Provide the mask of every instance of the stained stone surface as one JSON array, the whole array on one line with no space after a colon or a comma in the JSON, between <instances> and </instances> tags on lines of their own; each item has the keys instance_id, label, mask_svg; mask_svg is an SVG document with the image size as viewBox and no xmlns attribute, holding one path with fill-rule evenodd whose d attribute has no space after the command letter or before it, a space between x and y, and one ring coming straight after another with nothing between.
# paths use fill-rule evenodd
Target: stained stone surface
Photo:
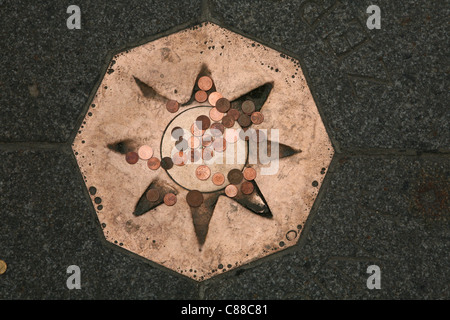
<instances>
[{"instance_id":1,"label":"stained stone surface","mask_svg":"<svg viewBox=\"0 0 450 320\"><path fill-rule=\"evenodd\" d=\"M321 5L300 11L302 5L312 1L202 1L211 9L202 13L200 1L127 1L78 1L82 11L82 30L70 31L65 27L66 5L56 1L34 4L24 1L4 1L0 2L2 16L0 91L0 154L2 161L0 168L0 259L7 261L8 269L0 278L0 299L134 299L195 299L200 298L273 299L376 299L383 298L450 299L449 240L449 157L448 64L448 9L445 1L378 1L382 14L382 30L364 30L367 6L374 4L371 0L339 1L340 5L333 7L334 0L314 1ZM67 143L75 132L77 118L85 116L83 109L96 83L102 76L110 52L173 28L180 30L191 21L199 21L205 18L299 58L337 153L305 228L298 246L207 281L200 285L107 243ZM68 290L66 268L74 263L82 269L82 290ZM378 264L381 269L381 290L367 290L368 264ZM335 36L347 32L351 44L363 43L339 59L333 51L342 54L349 48L345 41ZM323 15L323 6L334 9Z\"/></svg>"}]
</instances>

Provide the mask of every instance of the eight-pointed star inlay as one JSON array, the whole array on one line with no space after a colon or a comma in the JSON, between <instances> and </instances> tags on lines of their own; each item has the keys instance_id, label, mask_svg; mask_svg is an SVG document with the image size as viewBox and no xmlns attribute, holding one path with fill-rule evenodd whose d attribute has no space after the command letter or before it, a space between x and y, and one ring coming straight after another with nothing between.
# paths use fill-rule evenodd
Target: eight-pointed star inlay
<instances>
[{"instance_id":1,"label":"eight-pointed star inlay","mask_svg":"<svg viewBox=\"0 0 450 320\"><path fill-rule=\"evenodd\" d=\"M203 193L204 200L200 207L191 207L192 220L199 245L203 245L207 237L209 224L219 197L225 196L224 187L224 188L213 192ZM166 180L171 176L159 174L149 185L137 202L135 209L133 213L136 217L142 215L163 204L163 196L169 192L176 193L174 189L170 187ZM265 199L256 182L252 180L254 191L250 194L244 194L240 192L232 199L255 214L265 218L272 218L272 213ZM231 108L237 110L242 113L241 107L243 102L247 100L253 101L255 105L255 111L261 111L273 87L273 83L267 83L239 97L231 102ZM265 139L259 143L265 143L269 149L274 143L278 143L279 156L268 154L275 160L291 156L301 151L278 142L274 142ZM159 101L166 101L169 99L163 96L150 86L146 84L134 76L136 83L145 97L150 97ZM211 73L205 65L195 80L196 86L192 89L192 94L189 100L182 103L182 107L189 108L199 104L195 100L195 92L200 89L197 86L198 79L203 76L207 76L211 77ZM146 195L149 189L158 189L160 196L159 200L151 202L147 199ZM109 145L111 149L124 153L127 148L118 148L127 143L132 143L132 140L128 140ZM220 88L216 88L214 84L210 92L220 92ZM248 156L246 166L253 166L248 161ZM165 104L161 103L161 108L165 108ZM186 165L198 165L193 163L189 163ZM249 138L245 143L249 144ZM246 148L250 151L255 149Z\"/></svg>"},{"instance_id":2,"label":"eight-pointed star inlay","mask_svg":"<svg viewBox=\"0 0 450 320\"><path fill-rule=\"evenodd\" d=\"M75 157L106 241L192 279L201 281L295 245L299 240L332 158L334 151L298 60L241 35L207 22L116 53L112 57L81 118L72 146ZM219 187L212 185L212 176L207 180L196 179L189 170L197 165L174 166L167 171L162 169L151 170L143 159L132 165L125 161L125 153L138 150L140 146L147 145L153 149L155 157L160 159L168 153L166 146L173 143L168 132L176 125L184 126L191 117L212 107L206 102L196 104L193 92L200 75L210 75L218 91L239 110L242 100L251 99L264 116L264 121L250 128L246 131L269 129L267 146L271 148L273 140L283 142L278 145L279 166L273 175L265 175L262 171L268 167L263 161L243 161L234 167L240 170L250 166L258 172L251 185L254 190L250 195L238 194L233 199L223 194L227 181ZM157 189L162 196L168 192L176 194L177 202L173 206L157 203L150 204L142 197L149 188ZM200 207L190 207L186 198L191 189L203 192L204 200ZM169 98L180 102L180 109L174 113L167 112L165 105ZM251 144L239 141L234 145L245 146L247 158L254 155ZM211 174L218 171L226 176L228 163L221 172L220 165L211 164ZM278 129L280 139L274 139L272 131Z\"/></svg>"}]
</instances>

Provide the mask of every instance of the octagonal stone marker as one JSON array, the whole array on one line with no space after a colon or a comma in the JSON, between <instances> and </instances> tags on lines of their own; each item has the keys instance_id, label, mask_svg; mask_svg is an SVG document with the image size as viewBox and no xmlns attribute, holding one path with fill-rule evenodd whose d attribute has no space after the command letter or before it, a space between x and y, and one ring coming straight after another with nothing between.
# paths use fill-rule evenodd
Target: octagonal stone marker
<instances>
[{"instance_id":1,"label":"octagonal stone marker","mask_svg":"<svg viewBox=\"0 0 450 320\"><path fill-rule=\"evenodd\" d=\"M298 61L272 49L211 23L205 23L117 54L113 59L95 95L73 144L73 150L107 240L141 256L191 278L200 281L289 247L297 243L334 152ZM256 169L256 178L245 185L250 194L239 192L234 198L227 197L224 190L228 182L220 186L213 184L211 178L204 181L197 179L194 173L198 163L187 163L183 166L174 165L171 169L150 170L145 159L131 165L125 161L125 153L137 151L144 144L153 148L153 156L162 159L170 154L170 131L179 126L189 131L189 122L200 114L208 115L212 107L207 100L201 104L195 100L196 82L202 75L213 79L213 87L207 94L216 91L231 102L232 108L239 109L244 101L253 100L257 112L263 113L264 121L260 124L250 124L249 129L267 129L267 144L272 139L271 130L278 130L279 142L279 155L278 170L273 174L262 174L271 164L251 163L247 154L252 154L249 142L236 141L232 147L244 146L244 164L210 164L211 175L218 172L226 177L229 170L250 167ZM189 190L200 190L204 200L200 206L191 208L185 200ZM177 194L176 205L168 206L161 201L166 193ZM149 189L159 189L159 200L151 202L144 196ZM170 100L178 101L180 106L176 113L167 112L166 103ZM241 128L237 120L233 128L239 132Z\"/></svg>"}]
</instances>

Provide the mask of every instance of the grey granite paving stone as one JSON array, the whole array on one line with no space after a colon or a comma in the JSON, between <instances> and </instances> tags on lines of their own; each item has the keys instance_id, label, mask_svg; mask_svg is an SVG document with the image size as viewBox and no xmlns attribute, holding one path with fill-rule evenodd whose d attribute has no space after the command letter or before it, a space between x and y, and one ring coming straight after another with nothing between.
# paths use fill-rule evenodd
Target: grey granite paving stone
<instances>
[{"instance_id":1,"label":"grey granite paving stone","mask_svg":"<svg viewBox=\"0 0 450 320\"><path fill-rule=\"evenodd\" d=\"M342 149L387 148L429 150L449 150L450 132L447 127L450 120L448 82L448 25L446 21L450 11L445 2L409 1L379 1L375 3L369 0L349 1L324 0L310 1L222 1L212 0L212 16L225 25L300 57L309 79L310 86L328 125L329 133ZM367 20L366 7L376 3L381 9L381 30L368 30L365 25Z\"/></svg>"},{"instance_id":2,"label":"grey granite paving stone","mask_svg":"<svg viewBox=\"0 0 450 320\"><path fill-rule=\"evenodd\" d=\"M70 155L60 151L1 151L0 188L0 258L8 264L7 272L0 276L0 299L198 299L197 283L156 267L119 249L112 248L103 241L99 224L93 213L90 202L82 189L81 178ZM78 265L81 270L81 290L68 290L65 284L69 275L66 271L69 265Z\"/></svg>"},{"instance_id":3,"label":"grey granite paving stone","mask_svg":"<svg viewBox=\"0 0 450 320\"><path fill-rule=\"evenodd\" d=\"M200 13L201 1L94 1L80 0L75 3L81 8L81 30L69 30L66 26L66 20L70 15L66 11L71 2L52 1L38 2L2 0L0 4L2 15L2 27L0 41L2 52L0 59L2 66L0 73L0 116L2 123L0 130L0 142L23 141L65 142L76 128L76 121L80 115L98 79L102 76L101 72L109 53L180 25L196 20Z\"/></svg>"},{"instance_id":4,"label":"grey granite paving stone","mask_svg":"<svg viewBox=\"0 0 450 320\"><path fill-rule=\"evenodd\" d=\"M450 216L448 192L450 188L450 159L446 157L412 157L355 156L339 158L330 172L329 184L313 218L302 236L305 242L295 250L282 256L274 256L249 269L238 270L231 275L225 275L206 283L205 297L213 299L310 299L448 299L450 295L450 259L448 255L450 234ZM381 270L381 290L368 290L366 286L368 265L377 264Z\"/></svg>"}]
</instances>

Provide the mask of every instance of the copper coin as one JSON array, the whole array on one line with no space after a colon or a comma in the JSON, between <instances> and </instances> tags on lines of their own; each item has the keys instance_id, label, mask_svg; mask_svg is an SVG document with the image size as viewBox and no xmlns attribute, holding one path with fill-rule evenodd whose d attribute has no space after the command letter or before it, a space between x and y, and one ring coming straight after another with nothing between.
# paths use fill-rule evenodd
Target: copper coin
<instances>
[{"instance_id":1,"label":"copper coin","mask_svg":"<svg viewBox=\"0 0 450 320\"><path fill-rule=\"evenodd\" d=\"M131 164L135 164L137 163L139 159L139 155L135 152L129 152L127 153L125 158L126 158L127 163Z\"/></svg>"},{"instance_id":2,"label":"copper coin","mask_svg":"<svg viewBox=\"0 0 450 320\"><path fill-rule=\"evenodd\" d=\"M205 165L201 165L199 166L198 166L195 173L196 173L196 177L200 180L206 180L210 177L211 171L209 167Z\"/></svg>"},{"instance_id":3,"label":"copper coin","mask_svg":"<svg viewBox=\"0 0 450 320\"><path fill-rule=\"evenodd\" d=\"M228 181L232 184L236 185L240 183L242 181L243 177L243 173L238 169L233 169L229 171L227 175Z\"/></svg>"},{"instance_id":4,"label":"copper coin","mask_svg":"<svg viewBox=\"0 0 450 320\"><path fill-rule=\"evenodd\" d=\"M211 147L205 147L202 152L202 156L203 160L207 161L212 159L214 156L214 149Z\"/></svg>"},{"instance_id":5,"label":"copper coin","mask_svg":"<svg viewBox=\"0 0 450 320\"><path fill-rule=\"evenodd\" d=\"M223 97L221 93L217 92L213 92L209 95L208 100L208 101L212 106L216 106L216 102L221 98Z\"/></svg>"},{"instance_id":6,"label":"copper coin","mask_svg":"<svg viewBox=\"0 0 450 320\"><path fill-rule=\"evenodd\" d=\"M241 107L243 112L246 114L250 115L251 114L255 111L255 105L252 100L247 100L243 102Z\"/></svg>"},{"instance_id":7,"label":"copper coin","mask_svg":"<svg viewBox=\"0 0 450 320\"><path fill-rule=\"evenodd\" d=\"M243 170L243 175L246 180L250 181L255 179L256 177L256 170L254 168L248 167Z\"/></svg>"},{"instance_id":8,"label":"copper coin","mask_svg":"<svg viewBox=\"0 0 450 320\"><path fill-rule=\"evenodd\" d=\"M213 143L212 146L216 152L222 152L226 150L226 140L223 138L216 138Z\"/></svg>"},{"instance_id":9,"label":"copper coin","mask_svg":"<svg viewBox=\"0 0 450 320\"><path fill-rule=\"evenodd\" d=\"M193 136L192 136L189 141L189 146L191 149L195 149L199 147L200 145L200 138Z\"/></svg>"},{"instance_id":10,"label":"copper coin","mask_svg":"<svg viewBox=\"0 0 450 320\"><path fill-rule=\"evenodd\" d=\"M196 162L202 158L202 151L201 151L198 149L192 149L189 151L188 158L189 158L191 163L195 163Z\"/></svg>"},{"instance_id":11,"label":"copper coin","mask_svg":"<svg viewBox=\"0 0 450 320\"><path fill-rule=\"evenodd\" d=\"M168 170L172 168L173 166L173 162L171 158L169 157L164 157L160 162L161 167L166 170Z\"/></svg>"},{"instance_id":12,"label":"copper coin","mask_svg":"<svg viewBox=\"0 0 450 320\"><path fill-rule=\"evenodd\" d=\"M206 130L201 130L194 124L196 123L192 124L190 130L192 134L193 135L199 137L203 135L205 131Z\"/></svg>"},{"instance_id":13,"label":"copper coin","mask_svg":"<svg viewBox=\"0 0 450 320\"><path fill-rule=\"evenodd\" d=\"M168 206L172 206L176 204L177 200L177 196L173 193L166 193L163 199L164 203Z\"/></svg>"},{"instance_id":14,"label":"copper coin","mask_svg":"<svg viewBox=\"0 0 450 320\"><path fill-rule=\"evenodd\" d=\"M224 113L217 111L219 110L215 107L211 109L209 113L209 117L214 121L219 121L223 119Z\"/></svg>"},{"instance_id":15,"label":"copper coin","mask_svg":"<svg viewBox=\"0 0 450 320\"><path fill-rule=\"evenodd\" d=\"M252 123L256 124L256 125L260 124L264 121L264 117L262 113L257 111L252 113L250 118L251 118Z\"/></svg>"},{"instance_id":16,"label":"copper coin","mask_svg":"<svg viewBox=\"0 0 450 320\"><path fill-rule=\"evenodd\" d=\"M1 260L0 261L0 275L4 274L5 273L7 269L7 265L5 261Z\"/></svg>"},{"instance_id":17,"label":"copper coin","mask_svg":"<svg viewBox=\"0 0 450 320\"><path fill-rule=\"evenodd\" d=\"M235 121L237 121L241 113L236 109L230 109L227 113L227 115L231 116Z\"/></svg>"},{"instance_id":18,"label":"copper coin","mask_svg":"<svg viewBox=\"0 0 450 320\"><path fill-rule=\"evenodd\" d=\"M178 152L176 152L176 153L172 155L172 159L173 163L174 164L178 166L182 166L186 164L188 159L186 153L185 153L182 151Z\"/></svg>"},{"instance_id":19,"label":"copper coin","mask_svg":"<svg viewBox=\"0 0 450 320\"><path fill-rule=\"evenodd\" d=\"M174 127L171 132L171 135L174 139L178 140L185 134L185 130L180 127Z\"/></svg>"},{"instance_id":20,"label":"copper coin","mask_svg":"<svg viewBox=\"0 0 450 320\"><path fill-rule=\"evenodd\" d=\"M186 198L186 200L189 206L194 207L199 207L203 202L203 194L199 191L195 190L191 190L187 193Z\"/></svg>"},{"instance_id":21,"label":"copper coin","mask_svg":"<svg viewBox=\"0 0 450 320\"><path fill-rule=\"evenodd\" d=\"M202 130L204 131L208 129L210 127L211 121L208 116L204 115L202 115L196 118L195 124L197 128Z\"/></svg>"},{"instance_id":22,"label":"copper coin","mask_svg":"<svg viewBox=\"0 0 450 320\"><path fill-rule=\"evenodd\" d=\"M222 120L222 125L223 123L224 127L229 128L233 127L235 122L234 118L228 115L227 115L225 116L224 116Z\"/></svg>"},{"instance_id":23,"label":"copper coin","mask_svg":"<svg viewBox=\"0 0 450 320\"><path fill-rule=\"evenodd\" d=\"M238 122L242 128L247 127L251 124L251 120L249 116L245 114L241 114L238 120Z\"/></svg>"},{"instance_id":24,"label":"copper coin","mask_svg":"<svg viewBox=\"0 0 450 320\"><path fill-rule=\"evenodd\" d=\"M213 137L211 135L205 134L204 136L203 134L202 141L202 145L203 147L207 147L211 145L213 141Z\"/></svg>"},{"instance_id":25,"label":"copper coin","mask_svg":"<svg viewBox=\"0 0 450 320\"><path fill-rule=\"evenodd\" d=\"M216 105L215 105L218 111L224 113L228 112L229 108L230 110L231 105L230 101L227 99L222 97L216 101Z\"/></svg>"},{"instance_id":26,"label":"copper coin","mask_svg":"<svg viewBox=\"0 0 450 320\"><path fill-rule=\"evenodd\" d=\"M254 186L252 182L246 181L244 181L241 186L241 192L246 195L247 195L251 194L254 190Z\"/></svg>"},{"instance_id":27,"label":"copper coin","mask_svg":"<svg viewBox=\"0 0 450 320\"><path fill-rule=\"evenodd\" d=\"M200 90L196 92L194 98L195 96L195 100L200 103L205 102L207 100L208 96L206 92L202 90Z\"/></svg>"},{"instance_id":28,"label":"copper coin","mask_svg":"<svg viewBox=\"0 0 450 320\"><path fill-rule=\"evenodd\" d=\"M153 150L150 146L146 145L142 145L138 150L138 154L141 159L146 160L150 159L153 155Z\"/></svg>"},{"instance_id":29,"label":"copper coin","mask_svg":"<svg viewBox=\"0 0 450 320\"><path fill-rule=\"evenodd\" d=\"M158 159L154 157L150 158L147 162L147 165L149 169L153 170L157 170L160 166L160 163L159 159Z\"/></svg>"},{"instance_id":30,"label":"copper coin","mask_svg":"<svg viewBox=\"0 0 450 320\"><path fill-rule=\"evenodd\" d=\"M188 149L189 147L189 145L188 141L181 137L179 141L175 142L175 146L177 150L182 151L184 151Z\"/></svg>"},{"instance_id":31,"label":"copper coin","mask_svg":"<svg viewBox=\"0 0 450 320\"><path fill-rule=\"evenodd\" d=\"M179 103L175 100L170 100L166 103L166 107L168 111L172 113L176 113L178 111L179 107Z\"/></svg>"},{"instance_id":32,"label":"copper coin","mask_svg":"<svg viewBox=\"0 0 450 320\"><path fill-rule=\"evenodd\" d=\"M201 90L206 91L210 90L212 88L213 84L213 82L211 78L207 76L203 76L199 78L198 82L198 86Z\"/></svg>"},{"instance_id":33,"label":"copper coin","mask_svg":"<svg viewBox=\"0 0 450 320\"><path fill-rule=\"evenodd\" d=\"M221 173L215 173L212 177L212 181L215 185L219 186L223 184L225 182L225 178L223 174Z\"/></svg>"},{"instance_id":34,"label":"copper coin","mask_svg":"<svg viewBox=\"0 0 450 320\"><path fill-rule=\"evenodd\" d=\"M235 129L231 128L227 128L224 135L225 139L228 143L235 143L238 139L238 133Z\"/></svg>"},{"instance_id":35,"label":"copper coin","mask_svg":"<svg viewBox=\"0 0 450 320\"><path fill-rule=\"evenodd\" d=\"M210 127L211 134L215 137L217 137L223 135L225 128L223 124L219 123L213 123Z\"/></svg>"},{"instance_id":36,"label":"copper coin","mask_svg":"<svg viewBox=\"0 0 450 320\"><path fill-rule=\"evenodd\" d=\"M232 198L236 196L238 192L238 188L234 185L231 184L229 185L225 188L225 193L227 196Z\"/></svg>"},{"instance_id":37,"label":"copper coin","mask_svg":"<svg viewBox=\"0 0 450 320\"><path fill-rule=\"evenodd\" d=\"M159 200L160 196L160 194L158 190L156 189L151 189L147 191L146 196L147 200L151 201L149 202L154 202Z\"/></svg>"}]
</instances>

